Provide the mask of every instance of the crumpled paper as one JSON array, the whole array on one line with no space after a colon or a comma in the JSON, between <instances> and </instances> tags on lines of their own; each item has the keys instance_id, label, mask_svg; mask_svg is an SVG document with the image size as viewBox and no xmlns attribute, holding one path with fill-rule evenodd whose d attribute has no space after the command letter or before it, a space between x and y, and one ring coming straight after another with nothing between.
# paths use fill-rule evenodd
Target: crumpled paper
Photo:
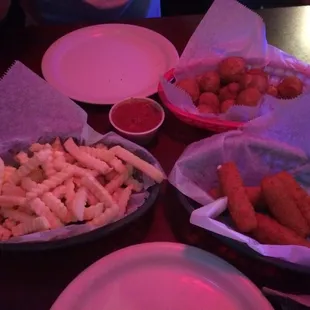
<instances>
[{"instance_id":1,"label":"crumpled paper","mask_svg":"<svg viewBox=\"0 0 310 310\"><path fill-rule=\"evenodd\" d=\"M310 248L295 246L262 245L253 239L237 232L233 228L230 216L225 212L228 201L226 197L214 201L208 194L208 190L219 186L217 174L217 166L225 162L230 161L236 162L246 186L258 186L264 176L285 170L292 174L299 183L310 193L310 145L307 139L310 131L310 108L309 104L310 94L308 94L286 103L282 108L276 109L268 115L263 116L248 123L243 130L232 131L210 137L189 145L176 163L169 176L169 182L185 195L193 200L190 204L197 207L197 203L202 206L193 212L190 219L191 223L205 229L244 243L257 252L263 255L282 259L294 263L310 267Z\"/></svg>"},{"instance_id":2,"label":"crumpled paper","mask_svg":"<svg viewBox=\"0 0 310 310\"><path fill-rule=\"evenodd\" d=\"M0 155L7 164L13 162L12 153L25 149L33 143L38 141L43 142L50 142L57 136L62 138L73 137L78 139L81 144L90 145L101 142L109 146L120 145L161 169L160 165L154 157L145 149L127 140L112 132L102 135L92 129L87 123L87 115L81 108L68 98L60 94L47 83L17 60L0 81L0 91L1 95L0 100ZM35 233L20 237L14 237L5 242L12 242L16 243L23 242L45 241L66 238L90 231L95 228L87 224L75 224L48 231ZM144 186L144 191L133 195L129 203L127 215L134 211L142 205L148 196L148 188L155 184L148 176L141 175Z\"/></svg>"},{"instance_id":3,"label":"crumpled paper","mask_svg":"<svg viewBox=\"0 0 310 310\"><path fill-rule=\"evenodd\" d=\"M246 59L249 67L264 67L270 78L270 83L277 84L285 76L293 74L303 80L305 86L304 92L308 91L310 87L310 66L290 55L268 44L266 39L265 26L261 17L235 0L215 0L190 39L181 57L174 74L177 80L196 76L202 74L203 72L215 70L218 64L223 58L231 56L240 56ZM269 102L273 98L265 95L257 107L235 106L231 107L226 113L220 115L199 113L189 96L182 90L178 88L164 78L161 78L161 82L165 95L169 102L189 113L203 117L244 122L255 118L265 114L271 111L271 106Z\"/></svg>"}]
</instances>

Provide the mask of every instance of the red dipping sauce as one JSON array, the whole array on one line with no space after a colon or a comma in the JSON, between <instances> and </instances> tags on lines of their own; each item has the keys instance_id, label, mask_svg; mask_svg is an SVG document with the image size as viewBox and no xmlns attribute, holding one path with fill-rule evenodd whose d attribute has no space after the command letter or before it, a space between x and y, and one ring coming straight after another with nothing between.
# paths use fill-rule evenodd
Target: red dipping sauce
<instances>
[{"instance_id":1,"label":"red dipping sauce","mask_svg":"<svg viewBox=\"0 0 310 310\"><path fill-rule=\"evenodd\" d=\"M128 132L136 133L140 133L148 131L154 129L162 120L163 116L162 111L158 109L155 105L150 102L146 100L140 99L129 99L120 104L114 110L111 116L115 125L121 129Z\"/></svg>"}]
</instances>

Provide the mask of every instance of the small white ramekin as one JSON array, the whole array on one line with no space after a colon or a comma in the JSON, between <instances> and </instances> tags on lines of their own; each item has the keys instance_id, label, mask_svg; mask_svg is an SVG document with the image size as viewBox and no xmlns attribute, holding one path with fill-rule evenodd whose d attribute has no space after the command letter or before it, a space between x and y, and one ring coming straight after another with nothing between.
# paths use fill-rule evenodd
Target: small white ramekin
<instances>
[{"instance_id":1,"label":"small white ramekin","mask_svg":"<svg viewBox=\"0 0 310 310\"><path fill-rule=\"evenodd\" d=\"M132 141L141 145L145 145L147 144L155 137L158 130L161 126L163 123L165 118L165 114L164 110L160 104L154 100L147 98L138 98L134 97L136 98L131 98L120 102L113 105L114 106L110 109L109 116L109 121L119 134L128 139ZM150 103L156 107L161 113L162 117L159 123L153 128L147 131L141 132L132 132L126 131L120 128L114 123L113 118L113 113L118 106L125 104L129 104L127 103L131 102L135 100L139 100L140 101L142 100Z\"/></svg>"}]
</instances>

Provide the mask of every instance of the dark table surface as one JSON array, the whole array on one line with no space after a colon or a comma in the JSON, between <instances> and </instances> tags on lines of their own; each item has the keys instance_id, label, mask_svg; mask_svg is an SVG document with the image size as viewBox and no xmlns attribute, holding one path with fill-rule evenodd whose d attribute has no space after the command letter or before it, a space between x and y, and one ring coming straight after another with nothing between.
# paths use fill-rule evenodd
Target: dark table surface
<instances>
[{"instance_id":1,"label":"dark table surface","mask_svg":"<svg viewBox=\"0 0 310 310\"><path fill-rule=\"evenodd\" d=\"M86 258L92 254L80 252L69 265L49 265L49 261L62 261L61 254L57 257L49 256L43 264L39 254L26 267L21 263L24 259L23 255L14 259L2 253L0 257L0 308L4 310L11 309L48 309L67 284L81 271L94 260ZM77 26L68 26L50 27L46 26L29 28L0 34L1 43L0 52L0 71L4 73L15 59L20 60L36 73L41 74L40 67L42 56L51 43L63 35L83 25ZM310 7L295 7L297 8L267 9L258 12L266 22L268 42L288 52L305 61L310 62L310 44L308 39L310 32ZM167 118L156 142L148 148L157 158L168 174L177 159L188 144L210 135L210 133L189 127L168 114ZM135 21L131 23L152 29L162 34L170 40L181 53L191 35L203 16L183 16L179 17ZM156 206L155 217L144 242L157 241L176 241L176 240L164 215L164 203L168 199L163 192ZM108 108L81 104L89 116L89 124L96 130L102 133L109 131ZM221 256L239 267L243 264L248 264L250 268L255 270L254 263L248 262L215 240L210 241L209 250ZM261 285L258 274L263 272L257 268L255 272L247 274L257 285ZM280 283L284 290L288 286L292 291L292 282L299 281L298 276L290 275L290 283ZM271 274L275 271L271 268L263 271ZM287 271L283 271L283 277Z\"/></svg>"}]
</instances>

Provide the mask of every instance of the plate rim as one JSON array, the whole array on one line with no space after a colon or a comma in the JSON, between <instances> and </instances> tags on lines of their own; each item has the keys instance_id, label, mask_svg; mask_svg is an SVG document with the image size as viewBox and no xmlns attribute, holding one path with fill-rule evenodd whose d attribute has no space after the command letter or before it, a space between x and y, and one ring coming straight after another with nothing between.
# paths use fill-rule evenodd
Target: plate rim
<instances>
[{"instance_id":1,"label":"plate rim","mask_svg":"<svg viewBox=\"0 0 310 310\"><path fill-rule=\"evenodd\" d=\"M157 37L164 42L166 46L169 46L169 54L175 63L171 63L168 67L175 67L179 60L180 56L178 51L175 46L170 40L160 33L149 28L131 24L121 23L108 23L106 24L98 24L79 28L75 30L69 32L57 39L51 44L48 47L45 51L41 61L41 69L42 75L46 82L54 88L59 92L73 100L92 105L106 105L110 106L115 104L116 102L112 103L108 103L101 100L90 101L85 98L78 98L75 96L70 96L55 86L55 84L50 82L49 76L51 76L50 69L45 69L48 68L48 60L56 49L64 42L72 37L78 36L83 33L87 33L93 29L99 29L112 27L121 27L134 29L138 29L138 31L143 31L148 32ZM154 92L142 96L148 97L153 95L157 93L157 88L159 80L154 85Z\"/></svg>"},{"instance_id":2,"label":"plate rim","mask_svg":"<svg viewBox=\"0 0 310 310\"><path fill-rule=\"evenodd\" d=\"M217 262L220 266L230 270L237 275L242 276L243 282L251 289L251 293L256 295L256 296L261 302L264 307L262 310L273 310L273 308L269 302L264 296L255 284L240 271L223 259L211 253L196 247L176 242L148 242L129 246L121 249L101 258L92 264L75 277L66 287L57 298L52 305L51 310L60 310L71 305L66 303L66 298L76 291L74 290L80 287L82 282L87 283L87 279L94 277L98 270L103 269L104 265L108 265L118 260L127 254L136 257L140 257L139 254L144 254L150 251L156 252L160 250L166 250L161 253L167 253L167 251L174 253L181 254L186 250L190 253L190 257L192 258L197 255L200 261L202 259L207 262L211 260L211 262ZM87 284L82 285L87 288ZM190 258L182 257L187 260Z\"/></svg>"}]
</instances>

